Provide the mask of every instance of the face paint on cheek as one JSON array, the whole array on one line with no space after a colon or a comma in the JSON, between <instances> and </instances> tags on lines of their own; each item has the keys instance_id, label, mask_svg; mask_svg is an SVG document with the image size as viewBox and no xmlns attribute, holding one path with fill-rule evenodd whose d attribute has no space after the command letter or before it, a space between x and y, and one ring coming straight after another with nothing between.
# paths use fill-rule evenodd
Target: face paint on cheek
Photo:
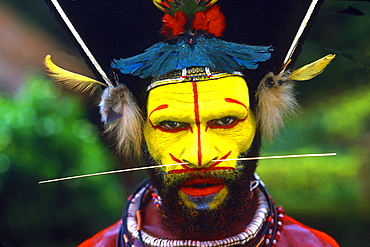
<instances>
[{"instance_id":1,"label":"face paint on cheek","mask_svg":"<svg viewBox=\"0 0 370 247\"><path fill-rule=\"evenodd\" d=\"M193 102L192 97L192 92L189 87L181 90L177 90L175 85L171 85L169 86L156 88L150 92L147 105L148 113L147 119L144 128L144 134L149 153L160 164L168 164L183 163L183 161L176 159L176 156L171 155L173 148L177 146L181 148L177 141L183 139L186 132L193 133L193 128L189 123L189 118L188 114L183 114L187 112L186 105L177 99L182 98L184 100L189 99ZM183 124L181 128L167 128L162 124L165 122L170 123L179 123ZM166 173L169 169L180 168L183 166L164 167L163 169ZM191 117L193 119L193 113ZM180 148L174 148L178 150Z\"/></svg>"}]
</instances>

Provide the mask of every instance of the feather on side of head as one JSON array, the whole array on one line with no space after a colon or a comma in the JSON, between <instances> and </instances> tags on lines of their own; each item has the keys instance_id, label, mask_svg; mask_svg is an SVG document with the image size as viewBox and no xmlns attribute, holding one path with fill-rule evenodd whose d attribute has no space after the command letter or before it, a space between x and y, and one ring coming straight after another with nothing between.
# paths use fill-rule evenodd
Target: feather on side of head
<instances>
[{"instance_id":1,"label":"feather on side of head","mask_svg":"<svg viewBox=\"0 0 370 247\"><path fill-rule=\"evenodd\" d=\"M139 158L141 154L142 134L143 125L144 121L140 111L130 91L122 83L116 87L108 87L103 92L99 106L103 122L107 123L106 127L106 132L114 136L117 142L119 151L124 157L128 157L133 154Z\"/></svg>"},{"instance_id":2,"label":"feather on side of head","mask_svg":"<svg viewBox=\"0 0 370 247\"><path fill-rule=\"evenodd\" d=\"M322 73L325 68L336 56L332 54L330 54L320 59L291 72L285 70L286 66L284 68L279 74L275 75L274 73L270 72L262 79L257 89L256 96L258 101L257 108L257 123L260 128L263 135L271 140L273 136L279 133L279 129L283 127L285 118L289 115L294 114L300 109L295 97L294 86L294 81L305 81L313 78Z\"/></svg>"},{"instance_id":3,"label":"feather on side of head","mask_svg":"<svg viewBox=\"0 0 370 247\"><path fill-rule=\"evenodd\" d=\"M100 82L93 79L64 69L59 67L52 62L50 55L47 55L45 59L44 63L49 74L52 79L58 82L63 86L69 89L74 89L77 91L84 92L91 89L91 93L101 85L106 87L104 90L99 104L102 120L105 124L106 132L107 133L115 137L118 145L118 152L125 157L132 157L132 155L139 157L141 154L142 132L143 120L141 113L130 91L123 84L113 87Z\"/></svg>"},{"instance_id":4,"label":"feather on side of head","mask_svg":"<svg viewBox=\"0 0 370 247\"><path fill-rule=\"evenodd\" d=\"M50 77L61 85L69 89L73 89L77 91L83 92L87 91L91 89L90 94L93 94L96 89L100 86L106 86L106 84L100 82L88 77L69 71L59 67L53 63L51 59L51 55L47 55L44 60L44 64Z\"/></svg>"}]
</instances>

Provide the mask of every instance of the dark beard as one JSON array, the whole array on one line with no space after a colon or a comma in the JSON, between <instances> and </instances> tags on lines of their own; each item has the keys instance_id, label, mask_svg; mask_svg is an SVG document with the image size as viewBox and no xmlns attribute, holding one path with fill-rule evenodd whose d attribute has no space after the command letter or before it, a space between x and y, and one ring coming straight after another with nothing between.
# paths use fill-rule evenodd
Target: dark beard
<instances>
[{"instance_id":1,"label":"dark beard","mask_svg":"<svg viewBox=\"0 0 370 247\"><path fill-rule=\"evenodd\" d=\"M253 175L256 168L256 161L242 161L238 163L244 167L233 175L229 172L193 173L172 182L170 186L165 186L166 182L162 172L159 170L150 170L149 174L155 187L162 199L161 212L161 226L163 230L167 232L176 239L207 240L221 239L235 235L243 231L248 224L252 219L257 207L256 198L251 196L250 191L250 183L254 177ZM179 197L178 192L180 186L185 180L194 176L207 177L218 177L223 179L229 190L229 194L227 198L217 209L211 210L205 210L191 209L183 204ZM252 156L258 156L259 146L259 141L255 140L247 154L241 155L241 157ZM157 164L149 155L148 160L152 166Z\"/></svg>"}]
</instances>

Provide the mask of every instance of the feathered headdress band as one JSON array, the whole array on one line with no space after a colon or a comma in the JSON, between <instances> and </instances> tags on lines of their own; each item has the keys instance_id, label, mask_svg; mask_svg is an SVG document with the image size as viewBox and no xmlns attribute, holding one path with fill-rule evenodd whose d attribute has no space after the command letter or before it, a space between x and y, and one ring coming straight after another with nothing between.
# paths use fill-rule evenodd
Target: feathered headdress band
<instances>
[{"instance_id":1,"label":"feathered headdress band","mask_svg":"<svg viewBox=\"0 0 370 247\"><path fill-rule=\"evenodd\" d=\"M228 42L215 38L206 38L202 36L197 39L197 45L187 44L184 39L175 44L170 44L166 42L161 42L154 45L148 49L144 53L130 58L114 60L111 65L112 69L117 69L124 74L130 74L144 78L151 76L156 77L174 70L180 70L191 67L207 67L211 69L232 74L237 70L254 69L258 68L258 62L263 62L268 60L271 56L270 51L272 51L271 46L255 46L245 45Z\"/></svg>"},{"instance_id":2,"label":"feathered headdress band","mask_svg":"<svg viewBox=\"0 0 370 247\"><path fill-rule=\"evenodd\" d=\"M195 67L191 68L186 68L181 70L175 70L167 73L161 76L155 77L147 88L147 92L154 88L159 86L171 84L188 82L197 81L212 80L232 76L243 76L242 73L236 71L232 74L220 72L218 71L212 70L206 67Z\"/></svg>"}]
</instances>

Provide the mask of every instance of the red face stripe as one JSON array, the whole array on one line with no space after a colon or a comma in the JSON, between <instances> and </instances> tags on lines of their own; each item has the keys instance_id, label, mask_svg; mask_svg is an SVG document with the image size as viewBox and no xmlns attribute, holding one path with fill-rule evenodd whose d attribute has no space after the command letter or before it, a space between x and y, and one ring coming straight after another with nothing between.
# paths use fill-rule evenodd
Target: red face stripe
<instances>
[{"instance_id":1,"label":"red face stripe","mask_svg":"<svg viewBox=\"0 0 370 247\"><path fill-rule=\"evenodd\" d=\"M153 126L155 125L151 122L150 118L153 112L164 109L168 108L168 105L166 104L162 104L164 105L161 105L156 108L149 114L148 119L149 122L153 128L158 128L157 126Z\"/></svg>"},{"instance_id":2,"label":"red face stripe","mask_svg":"<svg viewBox=\"0 0 370 247\"><path fill-rule=\"evenodd\" d=\"M191 127L192 126L188 125L186 127L175 129L167 129L159 125L158 126L154 126L153 128L158 129L164 132L167 132L174 133L186 130L190 130L192 134L192 132L193 132Z\"/></svg>"},{"instance_id":3,"label":"red face stripe","mask_svg":"<svg viewBox=\"0 0 370 247\"><path fill-rule=\"evenodd\" d=\"M169 154L170 156L172 160L173 160L178 163L184 163L184 162L177 158L173 155L170 153ZM181 164L181 165L184 169L185 170L191 169L187 166L185 165L187 164Z\"/></svg>"},{"instance_id":4,"label":"red face stripe","mask_svg":"<svg viewBox=\"0 0 370 247\"><path fill-rule=\"evenodd\" d=\"M243 106L247 111L247 116L245 118L241 119L237 119L233 124L225 126L220 126L217 125L215 126L210 123L214 120L211 120L207 122L206 130L207 132L208 128L213 129L229 129L234 127L240 122L242 122L246 120L248 116L248 109L244 104L237 100L230 98L225 98L225 101L229 103L235 103Z\"/></svg>"},{"instance_id":5,"label":"red face stripe","mask_svg":"<svg viewBox=\"0 0 370 247\"><path fill-rule=\"evenodd\" d=\"M194 101L194 106L195 120L197 128L198 147L198 166L201 166L202 164L202 159L201 140L201 131L200 126L199 107L199 103L198 96L197 83L195 82L192 83L193 87Z\"/></svg>"},{"instance_id":6,"label":"red face stripe","mask_svg":"<svg viewBox=\"0 0 370 247\"><path fill-rule=\"evenodd\" d=\"M241 102L237 100L230 98L225 98L225 100L226 102L239 104L246 108L248 110L246 106Z\"/></svg>"},{"instance_id":7,"label":"red face stripe","mask_svg":"<svg viewBox=\"0 0 370 247\"><path fill-rule=\"evenodd\" d=\"M214 163L210 166L211 169L215 167L222 162L224 161L218 161ZM220 158L220 160L225 159L231 154L231 152L230 150L227 154Z\"/></svg>"},{"instance_id":8,"label":"red face stripe","mask_svg":"<svg viewBox=\"0 0 370 247\"><path fill-rule=\"evenodd\" d=\"M173 154L169 153L170 156L172 160L174 160L176 162L180 163L184 163L184 162L174 156Z\"/></svg>"},{"instance_id":9,"label":"red face stripe","mask_svg":"<svg viewBox=\"0 0 370 247\"><path fill-rule=\"evenodd\" d=\"M224 161L217 161L209 167L205 168L191 168L184 164L180 165L184 168L182 169L177 169L170 171L169 170L169 174L179 174L191 172L206 172L222 170L237 170L233 167L218 167L217 165ZM171 154L169 154L170 156L175 162L182 163L182 161L178 159ZM231 153L231 151L230 150L227 154L220 158L221 159L226 159Z\"/></svg>"},{"instance_id":10,"label":"red face stripe","mask_svg":"<svg viewBox=\"0 0 370 247\"><path fill-rule=\"evenodd\" d=\"M229 170L237 170L233 167L215 167L211 169L209 168L190 168L188 167L183 169L179 169L173 170L168 172L168 174L180 174L194 172L201 172L203 173L212 171ZM186 165L181 165L184 166Z\"/></svg>"},{"instance_id":11,"label":"red face stripe","mask_svg":"<svg viewBox=\"0 0 370 247\"><path fill-rule=\"evenodd\" d=\"M174 129L167 129L159 125L155 126L152 122L150 118L153 112L160 110L162 110L168 108L168 105L166 104L164 104L159 106L155 109L149 114L148 120L152 127L152 128L162 130L160 131L169 132L177 132L187 130L189 129L192 133L193 132L192 127L188 124L186 127Z\"/></svg>"}]
</instances>

